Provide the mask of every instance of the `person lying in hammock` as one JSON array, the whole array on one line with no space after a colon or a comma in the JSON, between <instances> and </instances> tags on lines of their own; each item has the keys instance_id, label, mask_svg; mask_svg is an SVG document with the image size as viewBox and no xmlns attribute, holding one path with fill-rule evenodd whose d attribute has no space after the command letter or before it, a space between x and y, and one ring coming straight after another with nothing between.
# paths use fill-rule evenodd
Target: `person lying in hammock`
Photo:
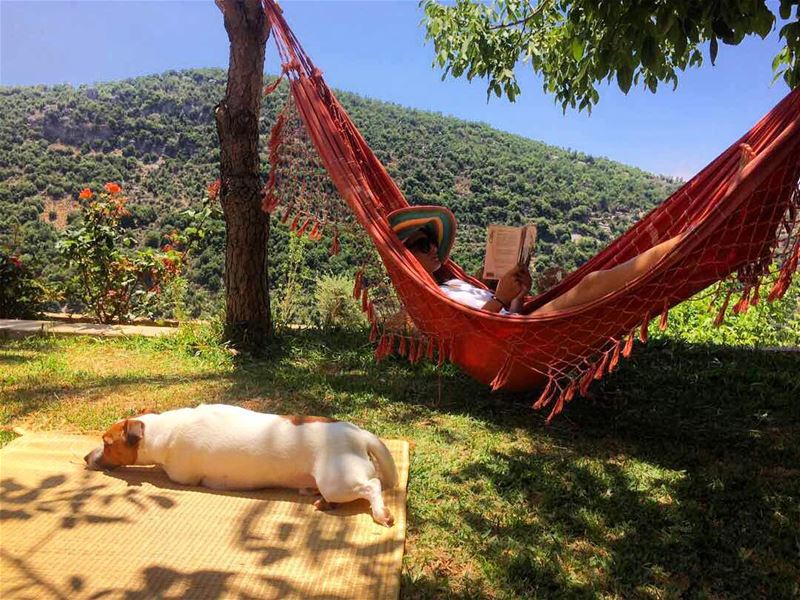
<instances>
[{"instance_id":1,"label":"person lying in hammock","mask_svg":"<svg viewBox=\"0 0 800 600\"><path fill-rule=\"evenodd\" d=\"M440 288L447 296L460 303L475 308L502 314L520 313L524 296L531 290L531 276L526 267L519 266L504 275L499 281L495 291L478 287L460 279L448 277L440 270L449 255L455 237L456 221L452 211L441 206L411 206L393 211L387 218L392 228L424 269L435 278Z\"/></svg>"}]
</instances>

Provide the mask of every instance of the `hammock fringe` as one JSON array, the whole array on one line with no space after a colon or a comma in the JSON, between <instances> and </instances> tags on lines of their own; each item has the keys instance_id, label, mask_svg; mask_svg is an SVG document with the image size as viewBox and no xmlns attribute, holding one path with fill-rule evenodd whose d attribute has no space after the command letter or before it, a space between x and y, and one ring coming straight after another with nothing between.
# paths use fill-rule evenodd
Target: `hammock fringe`
<instances>
[{"instance_id":1,"label":"hammock fringe","mask_svg":"<svg viewBox=\"0 0 800 600\"><path fill-rule=\"evenodd\" d=\"M508 356L502 366L498 371L495 377L490 384L492 391L494 392L506 385L514 363L513 357Z\"/></svg>"},{"instance_id":2,"label":"hammock fringe","mask_svg":"<svg viewBox=\"0 0 800 600\"><path fill-rule=\"evenodd\" d=\"M548 378L547 383L537 400L533 403L532 408L538 410L548 405L551 399L555 386L555 380L553 376L549 374Z\"/></svg>"},{"instance_id":3,"label":"hammock fringe","mask_svg":"<svg viewBox=\"0 0 800 600\"><path fill-rule=\"evenodd\" d=\"M595 371L594 376L594 380L599 380L603 377L609 361L611 351L605 351Z\"/></svg>"},{"instance_id":4,"label":"hammock fringe","mask_svg":"<svg viewBox=\"0 0 800 600\"><path fill-rule=\"evenodd\" d=\"M650 313L646 313L642 321L640 328L640 341L643 343L647 343L648 339L648 333L649 325L651 318Z\"/></svg>"},{"instance_id":5,"label":"hammock fringe","mask_svg":"<svg viewBox=\"0 0 800 600\"><path fill-rule=\"evenodd\" d=\"M628 358L632 351L634 343L635 335L635 329L628 334L624 347L622 351L622 357Z\"/></svg>"}]
</instances>

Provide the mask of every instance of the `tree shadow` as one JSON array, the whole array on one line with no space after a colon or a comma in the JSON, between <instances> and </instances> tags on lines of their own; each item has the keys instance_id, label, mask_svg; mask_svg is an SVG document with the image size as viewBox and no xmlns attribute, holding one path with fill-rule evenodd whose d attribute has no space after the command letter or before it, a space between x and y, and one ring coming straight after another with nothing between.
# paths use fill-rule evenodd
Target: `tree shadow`
<instances>
[{"instance_id":1,"label":"tree shadow","mask_svg":"<svg viewBox=\"0 0 800 600\"><path fill-rule=\"evenodd\" d=\"M227 376L212 373L188 375L184 374L164 375L118 375L96 376L78 383L43 385L34 381L17 385L13 393L13 399L17 405L15 408L4 407L4 414L7 421L18 420L43 408L53 403L53 397L79 396L83 394L97 393L106 388L110 389L144 384L162 386L180 385L189 383L202 382L225 381Z\"/></svg>"},{"instance_id":2,"label":"tree shadow","mask_svg":"<svg viewBox=\"0 0 800 600\"><path fill-rule=\"evenodd\" d=\"M0 557L14 575L3 591L11 597L102 598L106 597L141 598L181 597L190 598L351 598L351 594L331 592L326 581L317 581L306 573L279 568L282 562L292 558L297 547L312 549L309 559L324 561L329 554L340 556L326 566L327 575L346 579L358 576L367 597L379 597L392 575L384 569L385 561L393 561L398 540L351 539L352 520L345 518L369 512L369 504L363 501L351 503L306 522L291 510L276 517L268 512L280 502L309 504L314 500L288 490L231 492L184 486L171 482L156 468L136 467L104 473L107 477L125 481L126 487L121 492L118 485L96 483L98 473L85 472L78 479L59 475L45 477L38 484L26 486L9 477L0 482L0 501L3 507L2 519L31 520L44 513L56 513L60 526L29 548L3 547ZM206 569L180 570L168 563L148 562L139 568L137 581L122 588L97 586L89 572L76 568L72 573L55 571L34 560L37 547L61 531L94 524L123 523L132 531L125 541L131 557L149 556L140 550L155 541L135 535L137 523L151 516L147 511L176 508L186 497L161 493L157 490L192 492L257 500L235 515L235 522L220 521L219 551L214 555L201 552ZM96 509L99 504L113 512L117 502L131 502L137 509L131 518L105 515ZM90 551L97 555L97 566L114 571L114 564L105 565L101 543ZM140 489L144 481L154 485L157 491ZM185 548L189 554L202 549L196 545ZM228 545L236 553L236 557L226 556ZM106 539L105 544L117 545L120 540ZM342 568L358 569L348 575ZM313 562L306 566L313 570Z\"/></svg>"},{"instance_id":3,"label":"tree shadow","mask_svg":"<svg viewBox=\"0 0 800 600\"><path fill-rule=\"evenodd\" d=\"M72 529L78 526L129 521L126 517L111 516L87 507L100 505L105 509L112 509L119 504L126 504L135 507L139 513L154 509L171 509L175 504L171 498L157 494L145 494L134 488L129 488L124 491L113 490L109 485L97 483L88 470L75 481L64 475L52 475L44 477L37 485L26 485L11 477L0 479L0 523L13 520L28 521L42 515L60 514L59 527L63 529Z\"/></svg>"},{"instance_id":4,"label":"tree shadow","mask_svg":"<svg viewBox=\"0 0 800 600\"><path fill-rule=\"evenodd\" d=\"M625 597L654 595L672 597L745 597L792 598L798 593L796 557L800 526L790 524L788 515L798 514L788 498L775 504L767 495L781 493L781 486L742 472L716 485L698 472L653 472L641 477L636 470L648 471L645 465L630 466L578 456L568 457L554 453L494 452L489 459L474 462L450 474L456 484L485 479L509 510L508 515L471 509L462 514L465 533L486 539L481 550L493 558L504 587L518 597L592 597L613 590ZM782 493L797 492L797 485L786 483Z\"/></svg>"},{"instance_id":5,"label":"tree shadow","mask_svg":"<svg viewBox=\"0 0 800 600\"><path fill-rule=\"evenodd\" d=\"M515 597L594 597L605 592L633 596L700 597L712 596L790 598L800 594L797 549L800 538L800 376L800 354L708 345L657 342L641 348L612 375L594 385L588 398L577 398L549 425L529 407L536 394L492 394L451 367L438 374L427 365L409 365L395 358L376 368L362 364L344 348L336 357L342 368L325 372L325 380L343 413L361 408L349 398L372 398L372 403L388 404L403 423L421 427L438 415L463 415L477 420L486 431L517 435L513 450L494 450L489 459L477 458L467 440L441 438L440 443L461 448L473 461L449 474L456 489L469 489L470 482L486 481L490 490L482 499L502 504L485 511L470 509L470 503L456 503L463 514L461 538L495 541L479 542L477 552L492 559L492 572ZM452 588L449 581L427 574L416 580L404 579L404 594L480 597L481 591L467 592ZM410 503L409 522L422 519ZM452 529L452 522L434 524L441 530ZM314 378L310 370L295 377Z\"/></svg>"},{"instance_id":6,"label":"tree shadow","mask_svg":"<svg viewBox=\"0 0 800 600\"><path fill-rule=\"evenodd\" d=\"M525 397L507 395L508 411L477 404L454 409L507 431L521 431L533 450L523 451L524 443L511 450L497 450L448 473L457 489L469 489L470 482L488 482L487 497L502 504L487 511L468 508L463 515L464 537L479 539L479 553L493 557L493 570L515 597L591 597L610 592L624 596L791 598L800 593L797 551L800 534L800 447L796 433L800 432L800 362L796 353L779 353L717 347L668 344L648 349L599 386L592 399L578 399L550 427L517 411Z\"/></svg>"},{"instance_id":7,"label":"tree shadow","mask_svg":"<svg viewBox=\"0 0 800 600\"><path fill-rule=\"evenodd\" d=\"M6 353L0 353L0 365L16 365L24 363L30 359L28 357Z\"/></svg>"}]
</instances>

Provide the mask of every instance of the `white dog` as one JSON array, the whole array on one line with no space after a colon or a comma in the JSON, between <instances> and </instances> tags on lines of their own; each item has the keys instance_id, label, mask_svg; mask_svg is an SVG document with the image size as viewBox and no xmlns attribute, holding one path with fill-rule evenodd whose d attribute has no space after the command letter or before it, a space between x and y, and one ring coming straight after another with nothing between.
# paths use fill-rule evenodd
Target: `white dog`
<instances>
[{"instance_id":1,"label":"white dog","mask_svg":"<svg viewBox=\"0 0 800 600\"><path fill-rule=\"evenodd\" d=\"M374 435L352 424L319 417L303 417L265 414L230 405L202 405L196 408L185 408L158 414L147 414L117 422L103 436L103 444L84 457L88 467L97 470L126 465L160 465L173 482L189 485L200 485L217 490L245 490L270 487L298 488L301 494L322 494L315 506L321 510L332 508L334 503L343 503L363 498L370 502L373 519L380 524L392 527L394 519L383 503L382 488L391 489L397 484L396 466L386 446Z\"/></svg>"}]
</instances>

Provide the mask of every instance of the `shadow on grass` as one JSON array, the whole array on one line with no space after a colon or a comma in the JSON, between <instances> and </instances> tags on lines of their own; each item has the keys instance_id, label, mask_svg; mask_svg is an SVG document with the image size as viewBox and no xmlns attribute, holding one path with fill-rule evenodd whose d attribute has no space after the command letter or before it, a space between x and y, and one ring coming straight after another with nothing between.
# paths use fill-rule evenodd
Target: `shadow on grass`
<instances>
[{"instance_id":1,"label":"shadow on grass","mask_svg":"<svg viewBox=\"0 0 800 600\"><path fill-rule=\"evenodd\" d=\"M592 597L604 593L646 597L732 597L796 598L800 591L800 447L797 435L800 431L800 358L795 354L700 346L662 344L646 348L615 375L602 382L591 399L579 399L548 428L537 419L515 411L523 398L508 395L509 409L501 410L480 401L456 409L505 430L525 429L530 441L548 440L550 444L535 444L536 451L507 450L476 457L448 474L457 489L469 490L471 483L482 481L489 489L477 503L460 502L463 537L476 539L479 553L492 558L484 565L513 597Z\"/></svg>"},{"instance_id":2,"label":"shadow on grass","mask_svg":"<svg viewBox=\"0 0 800 600\"><path fill-rule=\"evenodd\" d=\"M105 390L117 390L121 388L140 385L167 386L191 383L218 381L225 380L225 376L213 373L188 375L184 374L166 375L95 375L67 383L41 384L36 380L16 385L10 398L17 404L15 408L6 407L3 411L7 421L19 419L36 412L53 403L55 399L78 397L88 393L99 394ZM145 401L141 408L148 408ZM120 413L119 419L127 415Z\"/></svg>"},{"instance_id":3,"label":"shadow on grass","mask_svg":"<svg viewBox=\"0 0 800 600\"><path fill-rule=\"evenodd\" d=\"M4 353L0 353L0 366L5 365L18 365L26 362L30 359L26 356Z\"/></svg>"}]
</instances>

